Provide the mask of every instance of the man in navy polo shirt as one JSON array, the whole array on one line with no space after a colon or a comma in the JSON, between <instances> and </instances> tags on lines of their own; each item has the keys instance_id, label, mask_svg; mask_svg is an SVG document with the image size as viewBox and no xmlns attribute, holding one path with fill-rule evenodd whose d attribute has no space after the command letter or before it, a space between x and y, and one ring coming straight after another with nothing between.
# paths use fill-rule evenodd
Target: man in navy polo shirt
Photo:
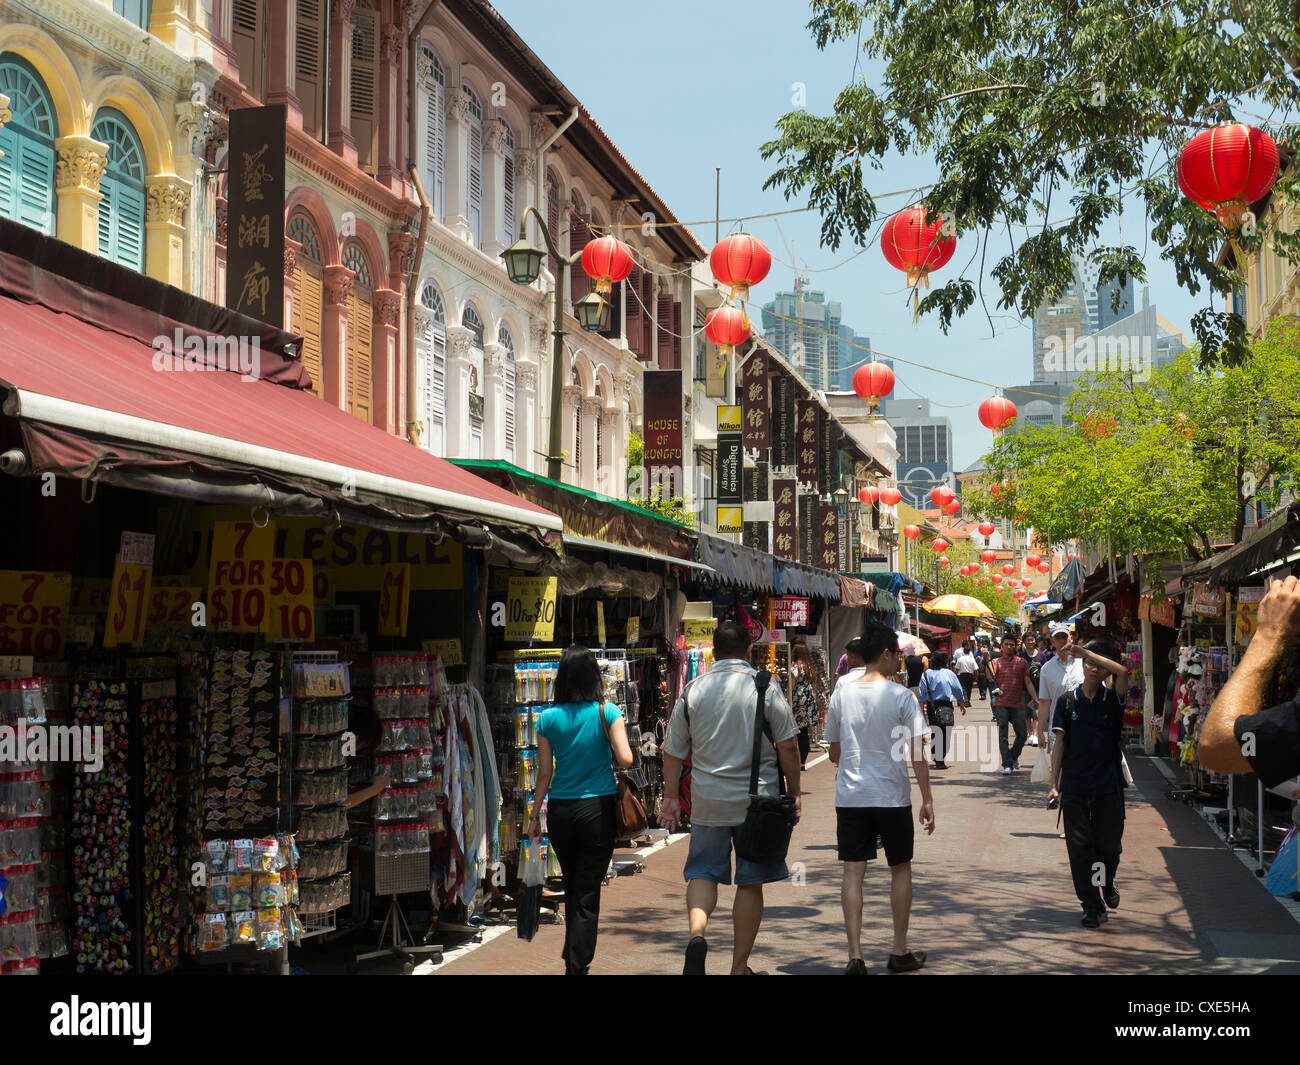
<instances>
[{"instance_id":1,"label":"man in navy polo shirt","mask_svg":"<svg viewBox=\"0 0 1300 1065\"><path fill-rule=\"evenodd\" d=\"M1083 681L1079 687L1058 697L1052 718L1052 730L1057 738L1052 749L1052 787L1047 802L1061 801L1067 849L1075 891L1084 910L1083 926L1095 929L1107 919L1106 908L1117 909L1120 901L1114 881L1120 858L1125 815L1121 761L1123 705L1116 692L1128 692L1128 669L1119 662L1120 652L1107 640L1095 639L1085 646L1071 645L1070 653L1083 661Z\"/></svg>"}]
</instances>

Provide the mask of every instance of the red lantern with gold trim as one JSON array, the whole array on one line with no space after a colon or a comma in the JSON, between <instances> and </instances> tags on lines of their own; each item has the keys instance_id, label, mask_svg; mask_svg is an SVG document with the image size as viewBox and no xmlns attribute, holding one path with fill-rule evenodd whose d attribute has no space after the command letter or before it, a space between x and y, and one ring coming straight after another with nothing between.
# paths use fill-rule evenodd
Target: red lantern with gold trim
<instances>
[{"instance_id":1,"label":"red lantern with gold trim","mask_svg":"<svg viewBox=\"0 0 1300 1065\"><path fill-rule=\"evenodd\" d=\"M977 527L980 534L986 537L991 536L995 529L994 523L988 522L981 522Z\"/></svg>"},{"instance_id":2,"label":"red lantern with gold trim","mask_svg":"<svg viewBox=\"0 0 1300 1065\"><path fill-rule=\"evenodd\" d=\"M1014 403L1002 396L993 396L983 401L978 409L978 415L980 422L997 436L1006 428L1015 423L1017 415L1017 409Z\"/></svg>"},{"instance_id":3,"label":"red lantern with gold trim","mask_svg":"<svg viewBox=\"0 0 1300 1065\"><path fill-rule=\"evenodd\" d=\"M595 281L595 288L598 293L607 296L611 293L613 284L624 280L630 275L634 262L632 251L627 244L611 236L602 236L589 241L583 248L581 262L584 272Z\"/></svg>"},{"instance_id":4,"label":"red lantern with gold trim","mask_svg":"<svg viewBox=\"0 0 1300 1065\"><path fill-rule=\"evenodd\" d=\"M951 489L944 485L940 485L931 491L930 496L932 503L941 508L945 506L954 499L954 495Z\"/></svg>"},{"instance_id":5,"label":"red lantern with gold trim","mask_svg":"<svg viewBox=\"0 0 1300 1065\"><path fill-rule=\"evenodd\" d=\"M929 288L928 274L946 265L955 251L956 238L943 236L944 220L940 217L933 221L928 221L924 208L914 207L899 212L886 221L881 234L881 247L886 260L896 268L906 272L908 286L913 287L923 283Z\"/></svg>"},{"instance_id":6,"label":"red lantern with gold trim","mask_svg":"<svg viewBox=\"0 0 1300 1065\"><path fill-rule=\"evenodd\" d=\"M921 531L919 527L910 523L904 527L903 532L905 537L912 540L917 539L920 535Z\"/></svg>"},{"instance_id":7,"label":"red lantern with gold trim","mask_svg":"<svg viewBox=\"0 0 1300 1065\"><path fill-rule=\"evenodd\" d=\"M742 309L732 306L723 306L713 310L707 315L704 327L707 338L719 345L721 355L727 356L731 355L735 347L745 342L751 334L750 322Z\"/></svg>"},{"instance_id":8,"label":"red lantern with gold trim","mask_svg":"<svg viewBox=\"0 0 1300 1065\"><path fill-rule=\"evenodd\" d=\"M960 501L954 498L943 506L943 512L948 515L955 515L960 511L961 507Z\"/></svg>"},{"instance_id":9,"label":"red lantern with gold trim","mask_svg":"<svg viewBox=\"0 0 1300 1065\"><path fill-rule=\"evenodd\" d=\"M1000 585L1003 581L1003 576L997 573L993 573L990 578L993 584Z\"/></svg>"},{"instance_id":10,"label":"red lantern with gold trim","mask_svg":"<svg viewBox=\"0 0 1300 1065\"><path fill-rule=\"evenodd\" d=\"M1026 565L1032 568L1038 566L1042 560L1040 556L1036 553L1029 553L1025 559Z\"/></svg>"},{"instance_id":11,"label":"red lantern with gold trim","mask_svg":"<svg viewBox=\"0 0 1300 1065\"><path fill-rule=\"evenodd\" d=\"M997 554L992 550L986 550L981 553L980 558L984 563L991 564L996 561Z\"/></svg>"},{"instance_id":12,"label":"red lantern with gold trim","mask_svg":"<svg viewBox=\"0 0 1300 1065\"><path fill-rule=\"evenodd\" d=\"M873 361L858 368L853 375L853 388L857 395L867 401L868 409L874 411L878 408L880 400L892 392L895 381L895 376L891 368L883 363Z\"/></svg>"},{"instance_id":13,"label":"red lantern with gold trim","mask_svg":"<svg viewBox=\"0 0 1300 1065\"><path fill-rule=\"evenodd\" d=\"M1184 146L1177 168L1180 191L1205 209L1213 211L1224 229L1233 235L1239 230L1249 205L1263 196L1273 185L1279 174L1279 154L1275 143L1268 134L1252 126L1233 123L1202 131Z\"/></svg>"},{"instance_id":14,"label":"red lantern with gold trim","mask_svg":"<svg viewBox=\"0 0 1300 1065\"><path fill-rule=\"evenodd\" d=\"M1010 576L1014 574L1015 570L1015 566L1008 563L1001 567L1003 574Z\"/></svg>"},{"instance_id":15,"label":"red lantern with gold trim","mask_svg":"<svg viewBox=\"0 0 1300 1065\"><path fill-rule=\"evenodd\" d=\"M715 279L720 283L730 287L730 299L748 299L749 288L760 283L770 271L772 260L770 251L764 243L750 234L738 233L724 238L715 245L710 255L710 266Z\"/></svg>"},{"instance_id":16,"label":"red lantern with gold trim","mask_svg":"<svg viewBox=\"0 0 1300 1065\"><path fill-rule=\"evenodd\" d=\"M1039 572L1043 574L1049 574L1051 570L1050 563L1046 562L1042 562L1038 568Z\"/></svg>"},{"instance_id":17,"label":"red lantern with gold trim","mask_svg":"<svg viewBox=\"0 0 1300 1065\"><path fill-rule=\"evenodd\" d=\"M932 549L937 555L947 550L949 545L947 541L941 537L937 537L932 543Z\"/></svg>"}]
</instances>

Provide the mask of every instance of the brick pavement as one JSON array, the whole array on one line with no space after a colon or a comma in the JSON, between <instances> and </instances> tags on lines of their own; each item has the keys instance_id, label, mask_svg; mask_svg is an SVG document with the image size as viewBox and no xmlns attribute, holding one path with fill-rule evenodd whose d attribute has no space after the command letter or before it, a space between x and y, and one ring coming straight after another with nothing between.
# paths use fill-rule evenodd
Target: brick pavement
<instances>
[{"instance_id":1,"label":"brick pavement","mask_svg":"<svg viewBox=\"0 0 1300 1065\"><path fill-rule=\"evenodd\" d=\"M1123 856L1118 877L1122 906L1100 930L1083 929L1054 812L1044 809L1046 789L1027 780L1037 751L1029 747L1022 758L1026 770L1010 778L983 772L973 760L934 774L937 832L929 838L918 829L910 944L930 954L924 974L1300 972L1300 926L1262 887L1191 808L1165 796L1166 781L1144 757L1129 757L1138 788L1130 789ZM802 864L802 879L766 888L767 911L751 963L754 968L776 974L842 973L847 957L839 902L840 866L835 857L834 768L824 760L804 775L804 817L795 834L790 861ZM619 877L603 892L600 940L592 974L680 973L686 936L682 871L687 843L683 840L647 857L645 873ZM560 974L563 927L545 925L531 944L504 935L435 970L447 974ZM883 972L890 942L888 875L882 857L867 870L863 931L864 952L871 972ZM709 972L727 972L731 947L730 902L735 890L724 888L710 930ZM987 705L978 702L965 722L992 731Z\"/></svg>"}]
</instances>

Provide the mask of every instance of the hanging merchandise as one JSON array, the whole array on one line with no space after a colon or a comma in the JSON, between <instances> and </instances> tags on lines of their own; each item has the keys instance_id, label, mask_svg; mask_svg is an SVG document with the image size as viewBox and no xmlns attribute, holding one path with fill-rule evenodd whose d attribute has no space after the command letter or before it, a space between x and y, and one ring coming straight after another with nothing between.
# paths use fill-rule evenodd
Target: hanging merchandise
<instances>
[{"instance_id":1,"label":"hanging merchandise","mask_svg":"<svg viewBox=\"0 0 1300 1065\"><path fill-rule=\"evenodd\" d=\"M140 971L146 974L166 972L179 965L186 886L177 821L179 798L177 767L179 715L175 681L142 681L138 713L139 773L140 796L139 865L143 875L140 887Z\"/></svg>"},{"instance_id":2,"label":"hanging merchandise","mask_svg":"<svg viewBox=\"0 0 1300 1065\"><path fill-rule=\"evenodd\" d=\"M297 870L300 856L293 837L283 834L264 838L210 839L203 842L201 852L204 880L194 924L192 950L198 957L210 959L223 952L237 949L243 953L279 951L289 942L299 942L304 931L297 910L300 898Z\"/></svg>"},{"instance_id":3,"label":"hanging merchandise","mask_svg":"<svg viewBox=\"0 0 1300 1065\"><path fill-rule=\"evenodd\" d=\"M274 831L278 817L279 733L272 655L267 651L218 650L210 656L210 676L207 689L202 827L207 836Z\"/></svg>"}]
</instances>

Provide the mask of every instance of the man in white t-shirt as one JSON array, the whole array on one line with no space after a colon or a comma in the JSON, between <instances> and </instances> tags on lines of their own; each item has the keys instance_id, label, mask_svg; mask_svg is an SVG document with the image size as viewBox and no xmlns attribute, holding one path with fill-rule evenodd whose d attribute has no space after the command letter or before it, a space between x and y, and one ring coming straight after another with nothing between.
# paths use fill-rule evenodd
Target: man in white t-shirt
<instances>
[{"instance_id":1,"label":"man in white t-shirt","mask_svg":"<svg viewBox=\"0 0 1300 1065\"><path fill-rule=\"evenodd\" d=\"M923 800L919 820L928 833L934 833L935 822L925 745L928 731L916 699L908 688L891 682L901 660L896 632L873 624L862 635L863 675L844 679L831 695L825 733L832 761L838 766L835 800L839 859L844 863L842 902L850 953L847 975L867 975L861 948L863 882L868 862L877 858L876 837L881 836L891 873L891 903L893 915L893 944L887 967L892 972L911 972L923 966L926 953L908 951L907 935L912 897L911 863L914 843L908 761L912 762Z\"/></svg>"},{"instance_id":2,"label":"man in white t-shirt","mask_svg":"<svg viewBox=\"0 0 1300 1065\"><path fill-rule=\"evenodd\" d=\"M969 706L973 687L978 666L968 641L964 641L953 658L953 670L957 675L964 692L967 705Z\"/></svg>"},{"instance_id":3,"label":"man in white t-shirt","mask_svg":"<svg viewBox=\"0 0 1300 1065\"><path fill-rule=\"evenodd\" d=\"M1053 657L1041 666L1038 684L1038 695L1040 706L1048 709L1046 715L1039 714L1039 746L1046 748L1051 738L1050 732L1043 733L1043 716L1050 718L1060 696L1079 687L1083 681L1082 660L1073 656L1070 650L1071 636L1069 625L1058 623L1052 626L1050 635Z\"/></svg>"}]
</instances>

